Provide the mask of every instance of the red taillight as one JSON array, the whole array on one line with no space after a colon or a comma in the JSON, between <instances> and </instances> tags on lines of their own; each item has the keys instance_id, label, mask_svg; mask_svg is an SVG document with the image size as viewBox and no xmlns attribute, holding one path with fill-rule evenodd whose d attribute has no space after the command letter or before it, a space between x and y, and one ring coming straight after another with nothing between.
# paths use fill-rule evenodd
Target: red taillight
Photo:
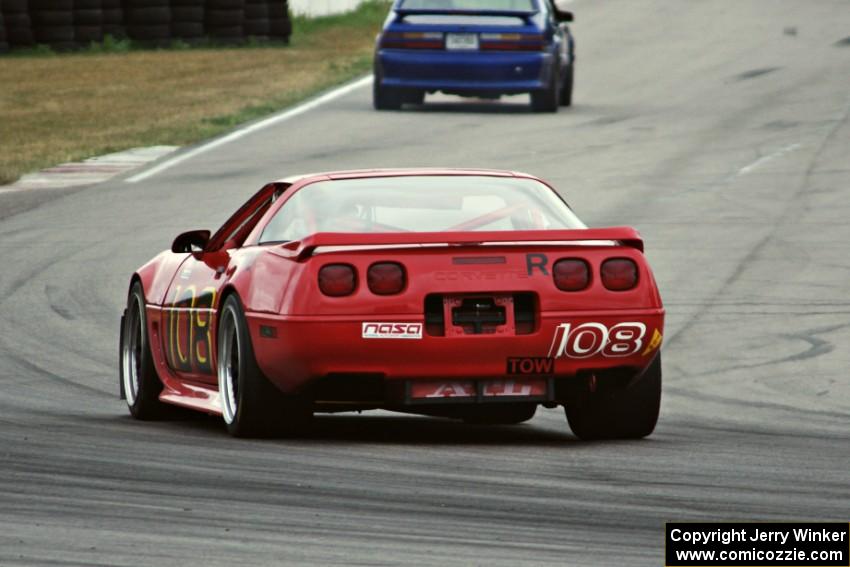
<instances>
[{"instance_id":1,"label":"red taillight","mask_svg":"<svg viewBox=\"0 0 850 567\"><path fill-rule=\"evenodd\" d=\"M547 42L543 35L535 34L502 33L482 33L480 36L480 50L486 50L509 51L541 51L547 49Z\"/></svg>"},{"instance_id":2,"label":"red taillight","mask_svg":"<svg viewBox=\"0 0 850 567\"><path fill-rule=\"evenodd\" d=\"M374 293L380 295L387 295L399 293L404 289L406 277L404 268L399 263L389 262L373 263L368 270L367 275L367 281L369 289Z\"/></svg>"},{"instance_id":3,"label":"red taillight","mask_svg":"<svg viewBox=\"0 0 850 567\"><path fill-rule=\"evenodd\" d=\"M556 262L552 267L554 283L561 291L579 291L586 288L590 281L590 272L588 264L584 260L578 259L563 259Z\"/></svg>"},{"instance_id":4,"label":"red taillight","mask_svg":"<svg viewBox=\"0 0 850 567\"><path fill-rule=\"evenodd\" d=\"M443 49L444 45L443 40L443 34L440 32L385 32L381 37L380 44L381 48L400 49Z\"/></svg>"},{"instance_id":5,"label":"red taillight","mask_svg":"<svg viewBox=\"0 0 850 567\"><path fill-rule=\"evenodd\" d=\"M334 297L346 296L352 294L356 288L356 283L357 279L355 269L351 266L347 264L328 264L321 268L318 275L318 282L320 290L326 295Z\"/></svg>"},{"instance_id":6,"label":"red taillight","mask_svg":"<svg viewBox=\"0 0 850 567\"><path fill-rule=\"evenodd\" d=\"M604 286L608 289L614 291L623 291L631 289L637 285L638 279L638 269L636 264L633 260L625 258L616 258L606 260L601 267L601 279Z\"/></svg>"}]
</instances>

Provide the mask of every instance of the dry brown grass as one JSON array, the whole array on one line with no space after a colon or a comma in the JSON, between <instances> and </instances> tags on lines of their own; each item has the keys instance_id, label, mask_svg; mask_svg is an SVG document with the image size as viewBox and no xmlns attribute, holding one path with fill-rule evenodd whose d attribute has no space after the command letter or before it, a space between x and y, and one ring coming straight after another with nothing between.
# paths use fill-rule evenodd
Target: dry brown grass
<instances>
[{"instance_id":1,"label":"dry brown grass","mask_svg":"<svg viewBox=\"0 0 850 567\"><path fill-rule=\"evenodd\" d=\"M0 184L11 182L25 172L51 165L133 147L163 144L184 145L219 133L245 120L267 114L369 70L374 38L386 9L382 6L361 18L337 18L293 36L291 46L145 51L132 51L125 53L12 56L0 59Z\"/></svg>"}]
</instances>

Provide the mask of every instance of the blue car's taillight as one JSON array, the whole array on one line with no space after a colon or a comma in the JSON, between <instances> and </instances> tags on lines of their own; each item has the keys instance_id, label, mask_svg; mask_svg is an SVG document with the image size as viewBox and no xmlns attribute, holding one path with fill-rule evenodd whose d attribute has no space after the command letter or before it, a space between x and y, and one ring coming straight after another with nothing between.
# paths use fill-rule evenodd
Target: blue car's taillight
<instances>
[{"instance_id":1,"label":"blue car's taillight","mask_svg":"<svg viewBox=\"0 0 850 567\"><path fill-rule=\"evenodd\" d=\"M443 49L444 45L443 37L443 33L439 32L386 32L381 36L380 45L381 48L399 49Z\"/></svg>"},{"instance_id":2,"label":"blue car's taillight","mask_svg":"<svg viewBox=\"0 0 850 567\"><path fill-rule=\"evenodd\" d=\"M501 33L482 33L480 36L480 50L505 51L540 51L545 50L548 44L544 36L539 34Z\"/></svg>"}]
</instances>

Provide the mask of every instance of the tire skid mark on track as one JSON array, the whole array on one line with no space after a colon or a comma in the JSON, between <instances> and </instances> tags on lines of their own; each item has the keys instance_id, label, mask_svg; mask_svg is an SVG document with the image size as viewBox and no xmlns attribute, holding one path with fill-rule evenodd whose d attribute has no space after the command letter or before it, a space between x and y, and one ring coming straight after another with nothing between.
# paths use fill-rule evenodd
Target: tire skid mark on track
<instances>
[{"instance_id":1,"label":"tire skid mark on track","mask_svg":"<svg viewBox=\"0 0 850 567\"><path fill-rule=\"evenodd\" d=\"M49 371L39 366L35 363L4 348L4 357L27 372L44 377L51 381L79 390L88 394L94 394L100 397L114 399L115 395L103 391L97 388L76 382Z\"/></svg>"},{"instance_id":2,"label":"tire skid mark on track","mask_svg":"<svg viewBox=\"0 0 850 567\"><path fill-rule=\"evenodd\" d=\"M784 226L786 220L792 217L797 210L795 207L796 203L809 187L811 177L821 155L840 128L846 124L850 115L850 104L847 104L843 114L830 128L813 154L810 158L802 180L794 193L788 201L782 213L773 223L772 227L767 235L760 239L738 263L732 273L709 299L708 297L701 307L690 315L688 319L682 326L665 339L666 346L676 343L682 335L688 332L699 319L711 310L719 299L725 296L727 291L741 276L750 266L750 262L761 253L767 244L772 242L780 228Z\"/></svg>"}]
</instances>

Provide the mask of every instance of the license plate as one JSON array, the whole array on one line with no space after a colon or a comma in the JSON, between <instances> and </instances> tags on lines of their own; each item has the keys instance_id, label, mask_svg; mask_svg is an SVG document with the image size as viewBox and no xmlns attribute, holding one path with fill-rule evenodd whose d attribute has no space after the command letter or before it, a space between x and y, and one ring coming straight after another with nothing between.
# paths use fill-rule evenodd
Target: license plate
<instances>
[{"instance_id":1,"label":"license plate","mask_svg":"<svg viewBox=\"0 0 850 567\"><path fill-rule=\"evenodd\" d=\"M480 381L477 386L475 381L464 380L439 382L423 381L413 381L410 385L409 395L411 400L433 400L457 398L475 398L478 394L480 387L480 393L483 398L515 397L544 397L547 393L547 383L545 379L508 379Z\"/></svg>"},{"instance_id":2,"label":"license plate","mask_svg":"<svg viewBox=\"0 0 850 567\"><path fill-rule=\"evenodd\" d=\"M467 33L450 33L446 35L446 50L477 50L479 47L479 43L477 34Z\"/></svg>"}]
</instances>

